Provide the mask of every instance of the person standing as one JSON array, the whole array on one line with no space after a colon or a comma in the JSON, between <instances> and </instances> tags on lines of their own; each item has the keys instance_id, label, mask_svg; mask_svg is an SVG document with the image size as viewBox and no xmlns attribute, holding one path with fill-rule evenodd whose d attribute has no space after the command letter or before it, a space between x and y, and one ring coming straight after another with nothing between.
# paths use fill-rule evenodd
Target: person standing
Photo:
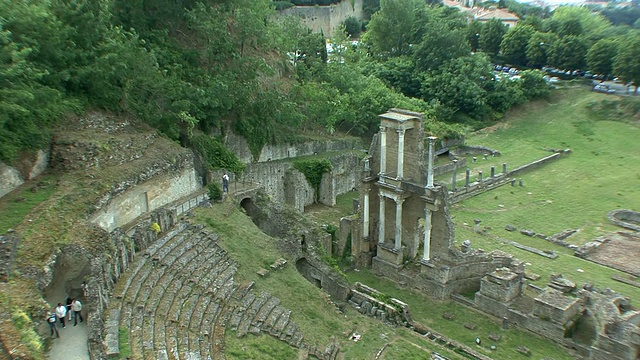
<instances>
[{"instance_id":1,"label":"person standing","mask_svg":"<svg viewBox=\"0 0 640 360\"><path fill-rule=\"evenodd\" d=\"M46 320L50 327L51 333L52 338L54 334L55 333L58 338L60 337L59 333L56 327L56 316L57 316L55 312L48 312L47 310L47 316Z\"/></svg>"},{"instance_id":2,"label":"person standing","mask_svg":"<svg viewBox=\"0 0 640 360\"><path fill-rule=\"evenodd\" d=\"M68 320L70 323L72 315L71 306L73 300L69 295L66 300L66 305L68 316Z\"/></svg>"},{"instance_id":3,"label":"person standing","mask_svg":"<svg viewBox=\"0 0 640 360\"><path fill-rule=\"evenodd\" d=\"M61 323L63 328L66 328L65 319L66 314L67 316L67 310L65 306L61 303L58 303L58 305L56 308L56 315Z\"/></svg>"},{"instance_id":4,"label":"person standing","mask_svg":"<svg viewBox=\"0 0 640 360\"><path fill-rule=\"evenodd\" d=\"M222 177L223 193L227 193L228 191L229 180L229 176L226 171L225 171Z\"/></svg>"},{"instance_id":5,"label":"person standing","mask_svg":"<svg viewBox=\"0 0 640 360\"><path fill-rule=\"evenodd\" d=\"M83 322L83 318L81 313L82 307L82 306L81 302L77 299L73 299L71 306L73 312L74 322L74 326L78 325L77 324L78 317L80 318L80 322Z\"/></svg>"}]
</instances>

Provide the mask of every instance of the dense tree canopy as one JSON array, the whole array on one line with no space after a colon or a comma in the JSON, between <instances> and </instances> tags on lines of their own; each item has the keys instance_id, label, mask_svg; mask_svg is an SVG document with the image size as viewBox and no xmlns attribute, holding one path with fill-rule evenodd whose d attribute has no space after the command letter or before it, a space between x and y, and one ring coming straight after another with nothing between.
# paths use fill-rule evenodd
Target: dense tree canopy
<instances>
[{"instance_id":1,"label":"dense tree canopy","mask_svg":"<svg viewBox=\"0 0 640 360\"><path fill-rule=\"evenodd\" d=\"M13 161L23 149L44 147L57 120L70 112L96 108L135 115L173 139L218 159L207 159L208 166L240 169L220 147L225 134L231 130L245 137L254 155L267 143L294 141L300 131L344 131L357 136L369 136L377 129L378 114L391 107L406 107L452 123L471 118L480 123L529 98L548 94L540 72L525 73L520 80L510 81L494 77L489 59L536 67L548 64L568 69L589 67L598 72L610 71L628 81L638 81L635 69L640 58L634 52L637 31L628 26L614 26L603 17L585 8L559 8L553 12L506 0L504 4L525 19L508 31L498 20L482 25L467 20L457 9L418 0L366 0L371 18L358 46L346 46L346 36L339 34L329 55L323 35L311 33L296 18L277 16L271 0L129 0L33 0L0 2L0 160ZM463 128L430 121L430 128L453 136ZM628 44L615 47L623 36Z\"/></svg>"}]
</instances>

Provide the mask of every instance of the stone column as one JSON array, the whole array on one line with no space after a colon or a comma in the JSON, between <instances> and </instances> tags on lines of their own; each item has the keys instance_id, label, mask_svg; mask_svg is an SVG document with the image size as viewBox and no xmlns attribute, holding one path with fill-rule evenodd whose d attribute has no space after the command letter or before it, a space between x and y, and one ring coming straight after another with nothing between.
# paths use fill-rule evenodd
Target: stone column
<instances>
[{"instance_id":1,"label":"stone column","mask_svg":"<svg viewBox=\"0 0 640 360\"><path fill-rule=\"evenodd\" d=\"M470 169L466 169L465 178L465 187L469 187L470 181Z\"/></svg>"},{"instance_id":2,"label":"stone column","mask_svg":"<svg viewBox=\"0 0 640 360\"><path fill-rule=\"evenodd\" d=\"M426 261L430 260L430 248L431 230L432 226L431 222L432 218L432 211L427 208L425 211L425 222L424 233L423 256L422 261Z\"/></svg>"},{"instance_id":3,"label":"stone column","mask_svg":"<svg viewBox=\"0 0 640 360\"><path fill-rule=\"evenodd\" d=\"M386 172L386 127L382 126L380 126L380 175L384 175Z\"/></svg>"},{"instance_id":4,"label":"stone column","mask_svg":"<svg viewBox=\"0 0 640 360\"><path fill-rule=\"evenodd\" d=\"M428 136L428 158L427 181L427 187L432 189L433 185L433 167L435 152L434 148L435 146L435 141L437 137L430 136L429 138Z\"/></svg>"},{"instance_id":5,"label":"stone column","mask_svg":"<svg viewBox=\"0 0 640 360\"><path fill-rule=\"evenodd\" d=\"M503 174L505 174L506 176L507 170L507 165L508 164L504 163L502 165L502 170Z\"/></svg>"},{"instance_id":6,"label":"stone column","mask_svg":"<svg viewBox=\"0 0 640 360\"><path fill-rule=\"evenodd\" d=\"M456 191L456 184L457 162L458 161L457 159L453 159L452 161L454 165L452 177L452 190L455 191Z\"/></svg>"},{"instance_id":7,"label":"stone column","mask_svg":"<svg viewBox=\"0 0 640 360\"><path fill-rule=\"evenodd\" d=\"M402 179L403 177L403 171L404 149L404 145L405 129L397 129L396 131L398 135L398 143L397 166L397 179Z\"/></svg>"},{"instance_id":8,"label":"stone column","mask_svg":"<svg viewBox=\"0 0 640 360\"><path fill-rule=\"evenodd\" d=\"M495 177L495 166L491 166L491 178Z\"/></svg>"},{"instance_id":9,"label":"stone column","mask_svg":"<svg viewBox=\"0 0 640 360\"><path fill-rule=\"evenodd\" d=\"M369 236L369 216L370 218L369 211L369 189L365 189L364 191L363 218L363 238L368 240Z\"/></svg>"},{"instance_id":10,"label":"stone column","mask_svg":"<svg viewBox=\"0 0 640 360\"><path fill-rule=\"evenodd\" d=\"M400 198L396 200L396 208L395 231L395 240L394 249L398 251L401 247L402 235L402 205L404 201L404 199Z\"/></svg>"},{"instance_id":11,"label":"stone column","mask_svg":"<svg viewBox=\"0 0 640 360\"><path fill-rule=\"evenodd\" d=\"M385 202L386 198L381 194L379 194L379 235L378 244L383 244L385 240Z\"/></svg>"},{"instance_id":12,"label":"stone column","mask_svg":"<svg viewBox=\"0 0 640 360\"><path fill-rule=\"evenodd\" d=\"M479 171L478 176L478 181L481 183L483 179L483 172L481 171Z\"/></svg>"}]
</instances>

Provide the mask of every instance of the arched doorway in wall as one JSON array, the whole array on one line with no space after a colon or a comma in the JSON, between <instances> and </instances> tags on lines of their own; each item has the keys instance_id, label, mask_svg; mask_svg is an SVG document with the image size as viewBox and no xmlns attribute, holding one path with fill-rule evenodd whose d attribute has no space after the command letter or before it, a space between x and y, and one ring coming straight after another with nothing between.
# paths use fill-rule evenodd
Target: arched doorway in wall
<instances>
[{"instance_id":1,"label":"arched doorway in wall","mask_svg":"<svg viewBox=\"0 0 640 360\"><path fill-rule=\"evenodd\" d=\"M247 198L243 198L240 202L240 205L245 211L248 216L253 219L257 213L255 205L253 201L250 197L245 197Z\"/></svg>"},{"instance_id":2,"label":"arched doorway in wall","mask_svg":"<svg viewBox=\"0 0 640 360\"><path fill-rule=\"evenodd\" d=\"M296 268L300 274L304 277L310 282L322 290L322 277L323 279L322 273L308 262L306 258L300 258L296 263Z\"/></svg>"}]
</instances>

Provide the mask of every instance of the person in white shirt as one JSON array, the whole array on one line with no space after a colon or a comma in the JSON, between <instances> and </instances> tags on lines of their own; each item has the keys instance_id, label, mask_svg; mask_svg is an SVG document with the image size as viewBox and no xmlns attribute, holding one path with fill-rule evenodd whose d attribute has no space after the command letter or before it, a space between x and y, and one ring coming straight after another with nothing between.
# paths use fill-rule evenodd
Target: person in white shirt
<instances>
[{"instance_id":1,"label":"person in white shirt","mask_svg":"<svg viewBox=\"0 0 640 360\"><path fill-rule=\"evenodd\" d=\"M56 308L56 315L61 323L63 328L66 328L65 319L65 317L67 313L67 308L62 303L58 303L58 305Z\"/></svg>"},{"instance_id":2,"label":"person in white shirt","mask_svg":"<svg viewBox=\"0 0 640 360\"><path fill-rule=\"evenodd\" d=\"M222 177L223 193L227 193L228 191L229 180L229 176L226 171L224 173Z\"/></svg>"},{"instance_id":3,"label":"person in white shirt","mask_svg":"<svg viewBox=\"0 0 640 360\"><path fill-rule=\"evenodd\" d=\"M82 307L82 306L81 302L77 299L73 299L71 304L71 308L73 312L74 322L74 326L78 325L77 324L78 317L80 318L80 322L83 322L83 318L81 313Z\"/></svg>"}]
</instances>

